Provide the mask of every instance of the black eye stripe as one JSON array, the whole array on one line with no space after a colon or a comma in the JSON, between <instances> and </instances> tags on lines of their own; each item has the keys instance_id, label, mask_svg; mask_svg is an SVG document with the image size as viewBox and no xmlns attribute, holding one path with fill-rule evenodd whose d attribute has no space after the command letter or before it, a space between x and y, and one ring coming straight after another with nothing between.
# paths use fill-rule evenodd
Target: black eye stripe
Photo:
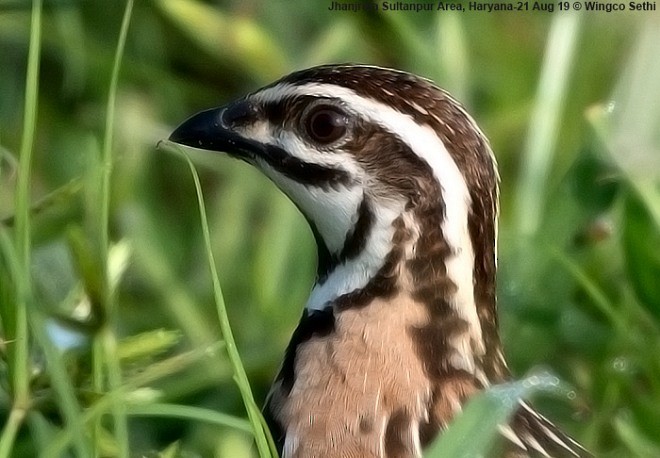
<instances>
[{"instance_id":1,"label":"black eye stripe","mask_svg":"<svg viewBox=\"0 0 660 458\"><path fill-rule=\"evenodd\" d=\"M273 169L297 182L309 186L321 187L325 189L330 188L338 188L340 185L347 186L351 184L352 180L348 172L343 170L313 163L309 163L291 155L284 150L274 145L264 145L264 153L259 157L267 162Z\"/></svg>"},{"instance_id":2,"label":"black eye stripe","mask_svg":"<svg viewBox=\"0 0 660 458\"><path fill-rule=\"evenodd\" d=\"M285 119L285 114L287 110L287 100L275 102L269 102L262 105L263 113L267 121L271 124L277 126L283 126Z\"/></svg>"},{"instance_id":3,"label":"black eye stripe","mask_svg":"<svg viewBox=\"0 0 660 458\"><path fill-rule=\"evenodd\" d=\"M303 112L305 107L317 99L316 97L308 96L289 96L276 101L269 101L261 104L262 116L272 125L278 127L288 127L296 124L301 112Z\"/></svg>"}]
</instances>

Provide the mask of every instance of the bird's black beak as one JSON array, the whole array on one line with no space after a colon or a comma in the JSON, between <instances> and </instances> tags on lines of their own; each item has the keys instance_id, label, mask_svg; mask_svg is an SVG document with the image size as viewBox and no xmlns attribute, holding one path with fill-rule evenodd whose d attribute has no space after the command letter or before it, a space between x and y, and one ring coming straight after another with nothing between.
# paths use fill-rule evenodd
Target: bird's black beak
<instances>
[{"instance_id":1,"label":"bird's black beak","mask_svg":"<svg viewBox=\"0 0 660 458\"><path fill-rule=\"evenodd\" d=\"M194 115L179 125L169 137L170 141L183 145L204 150L221 151L240 158L247 159L253 156L260 148L259 144L243 137L234 130L238 126L251 122L256 114L254 107L248 101L240 100L226 106L203 111Z\"/></svg>"}]
</instances>

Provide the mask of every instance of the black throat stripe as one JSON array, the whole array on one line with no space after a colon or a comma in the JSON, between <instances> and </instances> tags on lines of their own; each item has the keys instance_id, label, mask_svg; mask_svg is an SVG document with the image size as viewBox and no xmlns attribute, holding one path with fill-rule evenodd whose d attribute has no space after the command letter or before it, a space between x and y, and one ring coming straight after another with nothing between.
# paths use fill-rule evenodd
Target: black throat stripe
<instances>
[{"instance_id":1,"label":"black throat stripe","mask_svg":"<svg viewBox=\"0 0 660 458\"><path fill-rule=\"evenodd\" d=\"M338 254L330 253L317 230L313 229L319 253L318 259L319 263L317 271L317 284L321 285L326 281L328 277L338 266L358 257L365 247L374 224L374 215L371 204L364 196L357 210L357 217L355 225L348 231L342 248Z\"/></svg>"},{"instance_id":2,"label":"black throat stripe","mask_svg":"<svg viewBox=\"0 0 660 458\"><path fill-rule=\"evenodd\" d=\"M374 223L374 215L371 206L366 198L363 199L358 209L358 217L355 225L347 235L342 249L338 258L339 263L355 258L363 251Z\"/></svg>"}]
</instances>

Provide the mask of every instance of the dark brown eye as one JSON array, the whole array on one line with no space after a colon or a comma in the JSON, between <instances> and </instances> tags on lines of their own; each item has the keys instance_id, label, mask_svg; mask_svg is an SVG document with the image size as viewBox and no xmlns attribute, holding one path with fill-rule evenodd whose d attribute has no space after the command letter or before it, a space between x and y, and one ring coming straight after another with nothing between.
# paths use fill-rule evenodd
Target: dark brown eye
<instances>
[{"instance_id":1,"label":"dark brown eye","mask_svg":"<svg viewBox=\"0 0 660 458\"><path fill-rule=\"evenodd\" d=\"M347 118L346 114L333 107L321 106L310 111L307 115L304 125L307 135L314 141L321 144L327 144L335 141L341 138L347 132Z\"/></svg>"}]
</instances>

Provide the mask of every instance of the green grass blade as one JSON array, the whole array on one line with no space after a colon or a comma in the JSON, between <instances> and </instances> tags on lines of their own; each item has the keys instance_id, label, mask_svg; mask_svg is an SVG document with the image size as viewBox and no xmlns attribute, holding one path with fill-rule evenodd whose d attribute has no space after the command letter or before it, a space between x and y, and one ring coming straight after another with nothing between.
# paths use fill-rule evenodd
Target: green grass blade
<instances>
[{"instance_id":1,"label":"green grass blade","mask_svg":"<svg viewBox=\"0 0 660 458\"><path fill-rule=\"evenodd\" d=\"M221 9L196 0L159 0L154 3L157 8L176 25L181 32L189 37L197 47L222 63L227 62L242 69L255 79L264 82L285 72L289 65L285 54L275 38L249 16L239 17L231 17Z\"/></svg>"},{"instance_id":2,"label":"green grass blade","mask_svg":"<svg viewBox=\"0 0 660 458\"><path fill-rule=\"evenodd\" d=\"M18 284L18 279L21 274L21 269L19 257L7 231L0 225L0 252L2 255L3 262L7 269L6 275L13 284ZM11 452L17 432L24 418L25 410L12 409L0 435L0 457L7 457L11 455ZM9 322L10 315L12 311L3 309L2 318L3 323ZM4 343L10 345L17 343L13 339Z\"/></svg>"},{"instance_id":3,"label":"green grass blade","mask_svg":"<svg viewBox=\"0 0 660 458\"><path fill-rule=\"evenodd\" d=\"M601 289L583 270L577 263L564 254L556 250L551 250L549 253L560 265L563 269L569 273L583 290L597 308L619 332L625 335L626 325L625 317L619 312L607 296Z\"/></svg>"},{"instance_id":4,"label":"green grass blade","mask_svg":"<svg viewBox=\"0 0 660 458\"><path fill-rule=\"evenodd\" d=\"M26 416L30 402L30 373L28 309L31 293L30 268L30 252L31 248L30 231L30 184L32 156L35 135L38 100L38 80L41 49L42 5L41 0L33 0L27 70L24 115L16 196L16 221L15 240L18 265L20 270L16 279L16 304L14 328L8 332L14 340L10 370L13 386L13 405L8 419L0 436L0 457L10 456L17 433ZM10 323L4 323L5 327Z\"/></svg>"},{"instance_id":5,"label":"green grass blade","mask_svg":"<svg viewBox=\"0 0 660 458\"><path fill-rule=\"evenodd\" d=\"M550 374L533 375L520 381L494 386L478 394L469 401L462 412L451 423L448 429L439 436L427 449L424 458L464 458L493 456L493 451L496 447L500 438L499 425L507 424L509 419L519 407L519 402L538 391L562 392L564 391L558 378Z\"/></svg>"},{"instance_id":6,"label":"green grass blade","mask_svg":"<svg viewBox=\"0 0 660 458\"><path fill-rule=\"evenodd\" d=\"M193 406L161 403L152 403L150 404L129 404L127 410L128 414L134 416L143 416L166 417L186 419L208 423L233 428L253 435L253 430L251 424L246 420L212 410Z\"/></svg>"},{"instance_id":7,"label":"green grass blade","mask_svg":"<svg viewBox=\"0 0 660 458\"><path fill-rule=\"evenodd\" d=\"M29 219L30 197L30 179L31 165L37 118L39 81L38 83L40 57L42 4L41 0L33 0L27 72L24 115L24 123L19 161L16 204L16 236L19 256L23 264L24 274L29 273L30 249L30 223Z\"/></svg>"},{"instance_id":8,"label":"green grass blade","mask_svg":"<svg viewBox=\"0 0 660 458\"><path fill-rule=\"evenodd\" d=\"M536 98L524 151L525 156L523 162L519 179L516 207L517 230L528 237L536 233L543 215L545 191L559 134L560 121L568 91L569 77L581 27L581 14L561 14L554 17L549 34L547 47Z\"/></svg>"},{"instance_id":9,"label":"green grass blade","mask_svg":"<svg viewBox=\"0 0 660 458\"><path fill-rule=\"evenodd\" d=\"M63 356L53 344L46 331L46 321L40 312L30 313L30 323L33 330L35 339L43 349L45 357L48 362L47 369L51 385L58 398L58 405L65 420L66 430L70 432L70 440L73 444L77 456L83 458L91 456L91 449L86 435L87 431L82 416L83 409L77 398L76 385L70 375Z\"/></svg>"},{"instance_id":10,"label":"green grass blade","mask_svg":"<svg viewBox=\"0 0 660 458\"><path fill-rule=\"evenodd\" d=\"M80 421L80 414L82 410L76 398L74 391L74 385L70 378L60 355L46 334L43 319L37 311L29 314L30 324L35 340L43 350L45 358L48 362L46 369L50 375L51 385L59 398L59 405L63 415L70 427L72 434L71 438L78 456L85 457L90 455L88 445L84 433L85 429ZM6 231L0 227L0 251L8 270L9 278L16 284L20 270L17 256ZM15 435L25 413L15 409L11 411L0 441L0 457L11 456L12 434Z\"/></svg>"},{"instance_id":11,"label":"green grass blade","mask_svg":"<svg viewBox=\"0 0 660 458\"><path fill-rule=\"evenodd\" d=\"M94 386L98 389L105 388L104 384L103 369L107 370L108 385L111 390L117 390L122 384L121 366L117 354L117 339L114 333L114 325L117 321L115 314L115 308L112 289L108 273L109 259L109 226L112 172L113 160L112 154L116 103L119 75L134 3L133 0L127 0L125 8L114 58L106 108L106 120L101 162L102 169L101 182L101 197L99 231L99 236L101 259L101 267L104 273L103 278L103 299L107 322L96 336L94 357ZM127 419L124 404L120 402L114 402L112 410L115 429L115 438L117 442L119 456L128 457L130 453L129 439ZM98 423L94 432L98 436L101 429Z\"/></svg>"},{"instance_id":12,"label":"green grass blade","mask_svg":"<svg viewBox=\"0 0 660 458\"><path fill-rule=\"evenodd\" d=\"M85 431L84 425L89 427L92 422L96 422L105 414L112 410L114 404L119 403L128 404L135 403L135 392L140 389L165 378L170 377L215 354L223 344L219 342L214 344L192 350L149 365L141 372L125 380L124 384L116 390L107 392L83 411L78 411L77 420L81 426L76 429L71 427L63 429L59 434L54 437L44 454L46 458L61 456L63 452L81 431ZM82 454L83 458L91 455Z\"/></svg>"},{"instance_id":13,"label":"green grass blade","mask_svg":"<svg viewBox=\"0 0 660 458\"><path fill-rule=\"evenodd\" d=\"M228 318L211 246L211 241L201 184L194 165L188 156L179 148L175 146L174 150L182 156L188 164L194 181L198 199L198 203L202 228L209 266L212 277L214 294L219 322L223 338L227 348L227 353L234 372L234 379L240 391L254 434L256 444L261 457L277 456L276 451L271 447L272 439L268 440L269 431L263 427L264 424L261 413L254 400L248 379L235 343L232 330Z\"/></svg>"}]
</instances>

